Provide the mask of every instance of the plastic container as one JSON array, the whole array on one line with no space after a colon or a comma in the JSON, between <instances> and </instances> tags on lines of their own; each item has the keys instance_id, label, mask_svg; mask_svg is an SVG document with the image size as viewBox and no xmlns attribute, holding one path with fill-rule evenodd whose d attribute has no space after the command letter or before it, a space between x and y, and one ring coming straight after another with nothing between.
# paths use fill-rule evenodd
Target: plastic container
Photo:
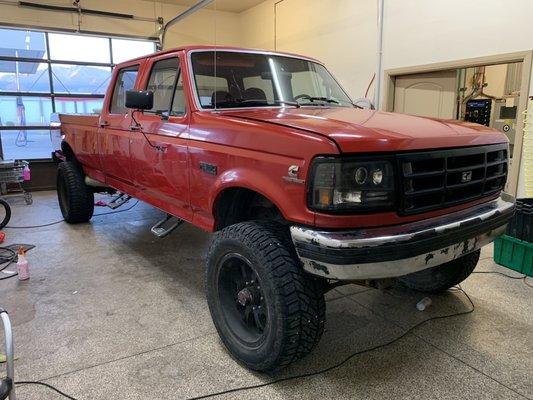
<instances>
[{"instance_id":1,"label":"plastic container","mask_svg":"<svg viewBox=\"0 0 533 400\"><path fill-rule=\"evenodd\" d=\"M507 235L511 236L517 239L531 243L533 243L533 198L516 199L516 210L514 215L507 228Z\"/></svg>"},{"instance_id":2,"label":"plastic container","mask_svg":"<svg viewBox=\"0 0 533 400\"><path fill-rule=\"evenodd\" d=\"M25 256L25 251L22 245L19 249L18 254L17 265L18 279L21 280L26 280L30 278L29 271L29 264Z\"/></svg>"},{"instance_id":3,"label":"plastic container","mask_svg":"<svg viewBox=\"0 0 533 400\"><path fill-rule=\"evenodd\" d=\"M533 277L533 243L531 243L514 238L507 235L503 235L495 240L494 245L494 259L496 263L531 277Z\"/></svg>"}]
</instances>

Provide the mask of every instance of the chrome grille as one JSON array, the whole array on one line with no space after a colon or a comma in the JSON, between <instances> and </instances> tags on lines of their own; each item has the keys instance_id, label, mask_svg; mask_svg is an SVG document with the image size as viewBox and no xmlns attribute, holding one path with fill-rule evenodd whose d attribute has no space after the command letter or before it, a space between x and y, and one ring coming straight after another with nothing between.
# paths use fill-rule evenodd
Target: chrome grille
<instances>
[{"instance_id":1,"label":"chrome grille","mask_svg":"<svg viewBox=\"0 0 533 400\"><path fill-rule=\"evenodd\" d=\"M401 154L398 156L400 176L400 213L405 214L413 214L460 204L497 193L503 189L506 181L507 173L507 144L502 144L495 145Z\"/></svg>"}]
</instances>

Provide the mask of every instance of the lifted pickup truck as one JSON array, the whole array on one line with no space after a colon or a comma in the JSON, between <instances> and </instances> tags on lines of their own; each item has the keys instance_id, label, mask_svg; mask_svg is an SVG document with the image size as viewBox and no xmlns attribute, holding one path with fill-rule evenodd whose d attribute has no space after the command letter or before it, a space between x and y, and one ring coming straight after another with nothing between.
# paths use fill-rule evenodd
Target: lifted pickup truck
<instances>
[{"instance_id":1,"label":"lifted pickup truck","mask_svg":"<svg viewBox=\"0 0 533 400\"><path fill-rule=\"evenodd\" d=\"M206 290L209 308L218 333L231 355L250 369L268 370L289 364L310 352L322 335L325 318L324 292L344 282L373 282L395 279L415 290L430 292L444 291L467 278L477 264L482 247L503 233L514 209L514 200L503 193L508 167L508 141L502 133L480 125L403 115L358 108L321 62L297 55L218 47L183 47L128 61L115 67L100 115L61 115L62 140L57 179L59 205L67 223L79 223L91 220L95 192L114 190L147 202L180 221L186 221L215 234L207 256Z\"/></svg>"}]
</instances>

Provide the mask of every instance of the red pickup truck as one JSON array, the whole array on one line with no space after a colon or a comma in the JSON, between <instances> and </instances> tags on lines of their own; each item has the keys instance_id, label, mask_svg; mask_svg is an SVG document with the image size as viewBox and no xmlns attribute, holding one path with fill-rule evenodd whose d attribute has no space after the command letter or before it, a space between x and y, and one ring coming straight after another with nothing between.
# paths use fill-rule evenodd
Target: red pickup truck
<instances>
[{"instance_id":1,"label":"red pickup truck","mask_svg":"<svg viewBox=\"0 0 533 400\"><path fill-rule=\"evenodd\" d=\"M417 291L434 292L446 290L468 277L477 264L481 248L503 232L514 210L514 200L503 193L508 167L508 141L504 135L488 127L456 121L438 120L358 108L320 61L298 55L231 48L197 47L176 48L116 65L100 115L61 115L62 140L57 178L58 198L64 219L70 223L88 222L93 214L94 192L112 190L138 198L164 211L177 223L186 221L215 234L207 256L206 290L210 312L219 335L232 356L251 369L268 370L291 363L309 353L322 336L325 318L324 292L342 283L396 280Z\"/></svg>"}]
</instances>

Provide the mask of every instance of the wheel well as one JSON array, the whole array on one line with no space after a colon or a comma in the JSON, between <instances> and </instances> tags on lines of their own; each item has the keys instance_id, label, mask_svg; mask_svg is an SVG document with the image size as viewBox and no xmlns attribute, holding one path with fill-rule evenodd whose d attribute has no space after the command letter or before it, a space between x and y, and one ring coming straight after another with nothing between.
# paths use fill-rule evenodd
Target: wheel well
<instances>
[{"instance_id":1,"label":"wheel well","mask_svg":"<svg viewBox=\"0 0 533 400\"><path fill-rule=\"evenodd\" d=\"M61 144L61 150L67 161L74 161L76 162L77 160L75 155L74 152L70 146L66 141L62 141Z\"/></svg>"},{"instance_id":2,"label":"wheel well","mask_svg":"<svg viewBox=\"0 0 533 400\"><path fill-rule=\"evenodd\" d=\"M225 190L217 197L213 210L215 221L215 230L219 230L236 223L252 220L273 220L284 221L283 215L273 202L264 196L252 190L244 188L230 188Z\"/></svg>"}]
</instances>

